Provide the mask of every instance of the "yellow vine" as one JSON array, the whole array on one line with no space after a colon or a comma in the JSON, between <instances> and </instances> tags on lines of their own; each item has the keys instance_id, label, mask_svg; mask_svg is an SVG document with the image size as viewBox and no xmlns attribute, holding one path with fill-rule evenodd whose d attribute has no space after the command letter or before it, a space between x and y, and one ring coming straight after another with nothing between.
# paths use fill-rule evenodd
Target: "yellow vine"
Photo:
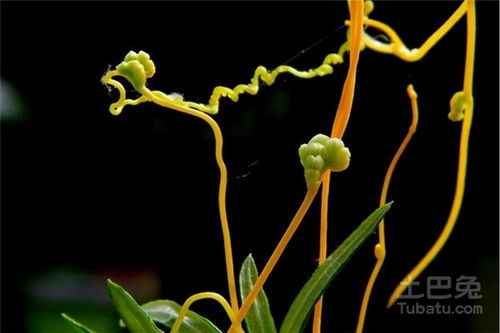
<instances>
[{"instance_id":1,"label":"yellow vine","mask_svg":"<svg viewBox=\"0 0 500 333\"><path fill-rule=\"evenodd\" d=\"M409 143L415 132L417 127L419 114L417 100L417 95L412 85L407 86L407 92L411 101L412 121L407 134L395 154L389 166L384 179L379 204L381 206L385 204L387 200L387 194L394 170L399 160ZM369 299L376 279L380 271L386 256L385 233L385 219L383 219L378 226L379 238L379 242L375 246L374 252L377 261L368 281L362 301L356 332L359 333L363 332L364 323L367 311Z\"/></svg>"},{"instance_id":2,"label":"yellow vine","mask_svg":"<svg viewBox=\"0 0 500 333\"><path fill-rule=\"evenodd\" d=\"M219 212L223 236L230 305L221 295L209 292L197 294L187 299L174 326L173 333L177 332L190 305L197 300L208 298L218 301L225 309L231 321L230 333L235 331L242 332L241 322L272 271L301 222L322 184L319 262L324 262L327 253L328 199L330 191L330 170L320 167L305 171L307 180L309 171L314 174L303 202L257 280L254 287L240 308L238 304L234 273L231 241L226 209L227 170L222 153L223 142L222 133L218 125L209 114L218 114L220 99L226 97L237 103L241 94L257 95L261 81L270 87L281 73L288 73L297 77L308 79L333 73L333 66L343 62L344 52L349 51L349 67L331 132L331 138L339 139L343 137L348 123L353 102L357 66L360 52L366 47L378 52L392 54L406 61L419 61L455 25L462 16L467 15L467 49L463 90L458 92L451 98L449 118L453 121L459 121L463 119L460 143L456 189L449 217L441 234L430 250L411 272L406 276L390 297L388 306L392 305L410 282L416 278L434 258L441 249L450 235L458 216L464 193L468 145L473 109L472 85L475 39L475 0L465 0L449 18L417 49L408 49L394 30L387 24L368 18L368 14L374 9L372 1L348 0L350 19L346 23L349 27L348 40L342 45L337 53L328 54L317 68L301 71L283 64L270 71L262 66L257 67L249 83L237 85L233 88L219 86L214 88L207 104L185 101L181 94L168 94L147 88L146 80L154 75L156 68L146 52L130 52L116 69L106 73L102 80L106 84L113 86L119 91L119 99L110 106L110 112L116 115L120 114L125 106L149 102L192 115L205 121L211 128L215 137L215 157L220 170L219 195ZM357 330L362 331L370 294L385 257L385 240L384 221L379 225L379 242L376 246L375 251L377 262L368 283L363 300ZM418 118L416 99L416 94L410 85L408 92L412 102L413 125L391 163L384 182L381 198L381 205L385 202L391 175L398 159L408 142ZM120 76L128 80L142 96L135 99L126 99L126 92L122 84L113 77ZM315 306L313 322L313 333L321 333L322 299ZM385 43L378 41L363 30L364 26L377 29L388 37L389 42Z\"/></svg>"}]
</instances>

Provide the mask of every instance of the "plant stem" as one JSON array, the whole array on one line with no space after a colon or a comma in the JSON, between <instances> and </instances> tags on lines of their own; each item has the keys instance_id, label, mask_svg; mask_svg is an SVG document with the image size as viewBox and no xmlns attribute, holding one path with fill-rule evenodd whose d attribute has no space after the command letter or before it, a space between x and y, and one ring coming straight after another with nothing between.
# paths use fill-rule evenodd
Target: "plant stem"
<instances>
[{"instance_id":1,"label":"plant stem","mask_svg":"<svg viewBox=\"0 0 500 333\"><path fill-rule=\"evenodd\" d=\"M223 236L227 276L231 307L236 314L239 310L238 305L232 250L230 234L226 208L227 173L227 169L224 161L222 152L223 144L223 139L221 130L216 121L211 117L204 113L179 104L169 102L169 101L160 97L162 96L144 87L140 92L150 100L162 106L180 111L200 118L209 124L215 136L215 153L217 164L220 170L219 194L218 199L221 224Z\"/></svg>"},{"instance_id":2,"label":"plant stem","mask_svg":"<svg viewBox=\"0 0 500 333\"><path fill-rule=\"evenodd\" d=\"M469 138L473 115L473 103L472 86L474 63L475 39L476 22L475 17L475 4L474 0L465 0L467 5L467 41L465 71L463 91L466 99L464 118L462 124L459 148L458 167L454 197L448 218L442 231L433 245L423 258L419 262L406 276L395 289L391 295L388 302L387 307L391 307L397 299L406 289L409 284L417 278L420 274L430 263L440 251L448 239L453 229L458 217L463 199L465 187Z\"/></svg>"},{"instance_id":3,"label":"plant stem","mask_svg":"<svg viewBox=\"0 0 500 333\"><path fill-rule=\"evenodd\" d=\"M237 316L237 324L241 323L264 284L280 258L289 242L297 229L315 197L319 187L315 187L308 191L302 203L278 244L255 283L253 288L246 299L243 303ZM233 333L236 327L234 322L229 329L227 333Z\"/></svg>"},{"instance_id":4,"label":"plant stem","mask_svg":"<svg viewBox=\"0 0 500 333\"><path fill-rule=\"evenodd\" d=\"M387 194L394 170L400 158L407 147L417 128L419 114L417 100L417 95L412 85L408 85L407 91L411 102L412 118L412 122L406 135L392 159L385 176L380 197L380 206L384 205L387 200ZM378 227L379 242L375 246L375 256L377 260L368 281L362 301L356 331L357 333L361 333L363 330L365 320L369 301L373 287L386 257L385 234L385 219L383 219Z\"/></svg>"},{"instance_id":5,"label":"plant stem","mask_svg":"<svg viewBox=\"0 0 500 333\"><path fill-rule=\"evenodd\" d=\"M348 72L345 80L341 96L331 131L331 137L342 138L346 129L349 120L353 102L355 86L357 67L361 46L363 30L363 24L364 8L362 0L351 0L350 2L351 35L349 51L350 60ZM328 222L328 213L327 209L328 203L330 183L330 172L327 171L328 175L323 178L322 203L321 208L320 245L319 264L323 263L326 258L327 248L327 230L326 225ZM313 333L321 333L321 319L323 298L321 297L318 301L314 311L313 324Z\"/></svg>"}]
</instances>

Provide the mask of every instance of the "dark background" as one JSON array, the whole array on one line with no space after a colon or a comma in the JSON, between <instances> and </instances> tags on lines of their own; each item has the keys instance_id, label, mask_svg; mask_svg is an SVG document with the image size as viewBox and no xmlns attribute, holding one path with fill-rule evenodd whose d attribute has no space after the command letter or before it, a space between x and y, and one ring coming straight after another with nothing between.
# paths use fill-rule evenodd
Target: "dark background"
<instances>
[{"instance_id":1,"label":"dark background","mask_svg":"<svg viewBox=\"0 0 500 333\"><path fill-rule=\"evenodd\" d=\"M118 96L99 83L107 68L117 65L129 50L148 52L156 63L157 75L148 82L153 89L183 93L186 99L206 103L214 86L247 83L257 65L273 68L285 62L303 70L318 66L326 54L336 51L345 39L346 3L332 2L26 2L1 1L1 71L4 87L14 87L19 103L10 107L2 95L1 161L2 175L2 332L44 331L42 322L58 322L60 310L73 314L70 303L91 309L93 299L105 298L105 278L110 277L123 284L142 302L164 297L181 303L195 292L213 290L227 295L221 235L217 207L218 172L213 155L213 137L207 125L200 120L149 104L128 108L118 117L109 114L108 107ZM398 308L384 309L390 292L434 242L444 224L451 202L454 187L460 125L447 120L449 98L462 87L465 47L465 23L464 19L419 63L408 63L367 50L361 54L352 117L343 140L353 153L350 168L332 177L329 244L331 251L376 207L385 171L411 120L406 85L412 82L419 95L421 115L418 131L396 170L388 198L396 201L386 221L388 256L373 293L365 327L368 332L498 332L498 1L477 1L478 26L474 85L475 111L470 144L468 179L462 212L448 244L420 278L423 289L427 276L475 276L481 284L482 300L452 300L444 304L481 304L483 315L400 315ZM272 87L263 87L257 96L242 96L238 103L222 100L220 114L216 116L225 136L224 154L230 172L227 202L237 268L250 251L261 269L300 203L306 191L296 149L317 133L329 133L347 68L346 64L336 66L333 75L306 81L283 74ZM300 288L313 271L318 245L319 205L316 201L265 287L278 324ZM375 260L372 255L375 235L356 255L331 285L325 301L324 332L354 332L362 294ZM459 6L459 2L390 2L377 2L373 17L394 26L409 47L417 47ZM228 322L218 306L206 300L193 307L225 328ZM89 275L94 280L94 293L85 293ZM86 282L70 278L75 274Z\"/></svg>"}]
</instances>

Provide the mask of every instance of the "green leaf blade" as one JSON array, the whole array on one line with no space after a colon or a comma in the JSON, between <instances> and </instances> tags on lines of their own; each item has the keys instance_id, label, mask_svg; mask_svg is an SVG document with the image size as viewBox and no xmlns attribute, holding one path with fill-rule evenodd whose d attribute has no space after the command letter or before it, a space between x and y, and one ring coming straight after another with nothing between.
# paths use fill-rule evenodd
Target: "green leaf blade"
<instances>
[{"instance_id":1,"label":"green leaf blade","mask_svg":"<svg viewBox=\"0 0 500 333\"><path fill-rule=\"evenodd\" d=\"M97 332L92 330L64 313L62 313L62 316L70 325L72 327L79 332L84 333L97 333Z\"/></svg>"},{"instance_id":2,"label":"green leaf blade","mask_svg":"<svg viewBox=\"0 0 500 333\"><path fill-rule=\"evenodd\" d=\"M245 322L247 327L247 333L276 333L277 331L270 309L268 300L264 290L261 290L258 295L245 318ZM243 263L240 271L239 280L241 301L244 302L254 285L258 277L258 272L253 258L250 254Z\"/></svg>"},{"instance_id":3,"label":"green leaf blade","mask_svg":"<svg viewBox=\"0 0 500 333\"><path fill-rule=\"evenodd\" d=\"M179 314L181 307L180 305L173 301L167 300L156 300L142 305L142 307L149 316L154 321L163 325L168 328L172 327ZM183 322L179 330L179 333L222 333L210 320L190 310L189 310L183 320Z\"/></svg>"},{"instance_id":4,"label":"green leaf blade","mask_svg":"<svg viewBox=\"0 0 500 333\"><path fill-rule=\"evenodd\" d=\"M164 333L154 323L152 319L148 315L137 303L129 293L125 291L122 287L108 279L108 289L113 305L120 315L126 326L132 333Z\"/></svg>"},{"instance_id":5,"label":"green leaf blade","mask_svg":"<svg viewBox=\"0 0 500 333\"><path fill-rule=\"evenodd\" d=\"M388 211L393 203L391 202L377 209L360 224L354 232L345 239L342 243L326 260L323 264L319 266L303 287L293 302L284 320L280 329L280 333L298 333L302 332L311 311L317 301L326 290L332 281L350 259L355 252L375 229Z\"/></svg>"}]
</instances>

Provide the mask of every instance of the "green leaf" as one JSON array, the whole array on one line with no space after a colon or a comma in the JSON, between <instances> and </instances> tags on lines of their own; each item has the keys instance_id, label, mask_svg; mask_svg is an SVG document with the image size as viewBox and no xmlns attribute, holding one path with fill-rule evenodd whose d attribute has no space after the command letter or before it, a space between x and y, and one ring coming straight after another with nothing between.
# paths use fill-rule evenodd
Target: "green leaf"
<instances>
[{"instance_id":1,"label":"green leaf","mask_svg":"<svg viewBox=\"0 0 500 333\"><path fill-rule=\"evenodd\" d=\"M108 279L108 291L111 297L111 299L115 308L118 312L123 320L127 328L133 333L163 333L163 331L157 328L153 321L148 315L137 303L130 294L125 291L122 287Z\"/></svg>"},{"instance_id":2,"label":"green leaf","mask_svg":"<svg viewBox=\"0 0 500 333\"><path fill-rule=\"evenodd\" d=\"M80 323L74 319L64 313L62 313L62 317L75 329L79 332L84 333L96 333L98 332L94 331Z\"/></svg>"},{"instance_id":3,"label":"green leaf","mask_svg":"<svg viewBox=\"0 0 500 333\"><path fill-rule=\"evenodd\" d=\"M265 290L261 290L258 295L245 318L248 333L276 333L277 331L270 309L268 300L264 291ZM239 277L240 291L242 302L244 301L252 289L258 277L258 272L255 263L251 254L243 262Z\"/></svg>"},{"instance_id":4,"label":"green leaf","mask_svg":"<svg viewBox=\"0 0 500 333\"><path fill-rule=\"evenodd\" d=\"M280 333L298 333L302 332L309 316L316 302L326 290L332 281L350 259L353 254L374 230L379 223L390 208L392 204L392 202L377 209L359 225L357 229L329 256L323 264L318 267L309 280L302 288L289 309L280 329Z\"/></svg>"},{"instance_id":5,"label":"green leaf","mask_svg":"<svg viewBox=\"0 0 500 333\"><path fill-rule=\"evenodd\" d=\"M156 300L142 305L143 310L156 322L170 328L174 325L174 323L178 316L181 306L174 301L166 300ZM223 333L211 321L200 315L190 310L188 310L187 314L183 320L183 323L179 329L179 333Z\"/></svg>"}]
</instances>

